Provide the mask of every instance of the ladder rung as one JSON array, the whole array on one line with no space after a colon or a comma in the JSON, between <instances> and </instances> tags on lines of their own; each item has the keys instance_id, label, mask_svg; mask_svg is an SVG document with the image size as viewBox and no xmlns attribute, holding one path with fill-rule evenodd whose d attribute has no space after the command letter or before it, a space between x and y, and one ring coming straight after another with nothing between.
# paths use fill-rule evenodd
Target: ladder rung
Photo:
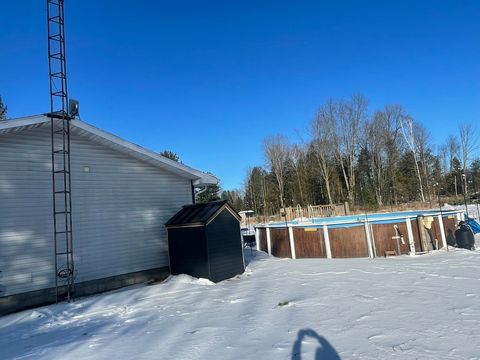
<instances>
[{"instance_id":1,"label":"ladder rung","mask_svg":"<svg viewBox=\"0 0 480 360\"><path fill-rule=\"evenodd\" d=\"M66 190L62 190L60 191L56 191L53 193L58 194L70 193L70 191Z\"/></svg>"},{"instance_id":2,"label":"ladder rung","mask_svg":"<svg viewBox=\"0 0 480 360\"><path fill-rule=\"evenodd\" d=\"M61 212L55 212L55 215L62 214L69 214L72 212L70 211L63 211Z\"/></svg>"},{"instance_id":3,"label":"ladder rung","mask_svg":"<svg viewBox=\"0 0 480 360\"><path fill-rule=\"evenodd\" d=\"M61 38L62 40L61 34L57 34L49 36L49 39L59 41Z\"/></svg>"},{"instance_id":4,"label":"ladder rung","mask_svg":"<svg viewBox=\"0 0 480 360\"><path fill-rule=\"evenodd\" d=\"M55 111L48 114L48 117L52 120L66 120L68 119L68 115L65 110L62 109L62 110Z\"/></svg>"},{"instance_id":5,"label":"ladder rung","mask_svg":"<svg viewBox=\"0 0 480 360\"><path fill-rule=\"evenodd\" d=\"M65 252L58 252L56 253L57 257L59 255L68 255L73 253L71 252L67 252L69 251Z\"/></svg>"},{"instance_id":6,"label":"ladder rung","mask_svg":"<svg viewBox=\"0 0 480 360\"><path fill-rule=\"evenodd\" d=\"M56 231L55 234L62 234L71 233L72 231L73 230L68 230L66 231Z\"/></svg>"},{"instance_id":7,"label":"ladder rung","mask_svg":"<svg viewBox=\"0 0 480 360\"><path fill-rule=\"evenodd\" d=\"M55 23L60 24L64 23L63 22L63 21L60 16L56 15L58 16L50 17L48 20Z\"/></svg>"},{"instance_id":8,"label":"ladder rung","mask_svg":"<svg viewBox=\"0 0 480 360\"><path fill-rule=\"evenodd\" d=\"M54 131L55 134L61 134L63 133L68 134L68 131L66 130L61 129L59 130ZM66 118L65 120L67 120Z\"/></svg>"},{"instance_id":9,"label":"ladder rung","mask_svg":"<svg viewBox=\"0 0 480 360\"><path fill-rule=\"evenodd\" d=\"M53 172L56 173L60 173L69 174L69 171L67 170L57 170Z\"/></svg>"},{"instance_id":10,"label":"ladder rung","mask_svg":"<svg viewBox=\"0 0 480 360\"><path fill-rule=\"evenodd\" d=\"M61 79L65 79L66 78L65 74L64 74L61 72L57 72L55 73L51 73L50 76L53 77Z\"/></svg>"},{"instance_id":11,"label":"ladder rung","mask_svg":"<svg viewBox=\"0 0 480 360\"><path fill-rule=\"evenodd\" d=\"M56 154L67 154L69 153L68 150L57 150L53 152Z\"/></svg>"},{"instance_id":12,"label":"ladder rung","mask_svg":"<svg viewBox=\"0 0 480 360\"><path fill-rule=\"evenodd\" d=\"M63 56L61 52L57 52L59 53L54 53L49 55L49 57L54 58L60 60L64 59L63 58Z\"/></svg>"}]
</instances>

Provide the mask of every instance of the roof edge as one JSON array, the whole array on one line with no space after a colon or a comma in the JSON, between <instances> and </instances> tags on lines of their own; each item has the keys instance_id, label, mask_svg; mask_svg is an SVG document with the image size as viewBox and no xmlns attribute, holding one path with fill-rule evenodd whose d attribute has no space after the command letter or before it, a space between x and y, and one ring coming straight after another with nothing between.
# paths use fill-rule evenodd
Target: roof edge
<instances>
[{"instance_id":1,"label":"roof edge","mask_svg":"<svg viewBox=\"0 0 480 360\"><path fill-rule=\"evenodd\" d=\"M71 120L71 125L92 134L111 142L119 146L138 153L162 164L176 173L183 173L185 177L190 178L195 186L202 186L214 184L218 184L219 180L214 175L197 170L179 162L174 161L163 156L151 150L145 148L130 141L121 138L111 133L96 127L84 121L83 120ZM0 130L6 130L45 123L51 119L45 114L6 120L0 122Z\"/></svg>"},{"instance_id":2,"label":"roof edge","mask_svg":"<svg viewBox=\"0 0 480 360\"><path fill-rule=\"evenodd\" d=\"M0 130L12 129L15 128L25 126L40 124L47 122L49 119L43 115L36 115L34 116L30 116L0 121Z\"/></svg>"},{"instance_id":3,"label":"roof edge","mask_svg":"<svg viewBox=\"0 0 480 360\"><path fill-rule=\"evenodd\" d=\"M212 184L216 184L220 181L216 177L210 174L197 170L179 162L167 158L153 151L136 144L127 140L125 140L111 133L101 129L81 120L72 120L71 124L76 127L110 141L115 144L149 157L166 165L186 173L195 177L195 182L197 186Z\"/></svg>"},{"instance_id":4,"label":"roof edge","mask_svg":"<svg viewBox=\"0 0 480 360\"><path fill-rule=\"evenodd\" d=\"M166 228L196 227L201 226L207 226L224 210L226 210L239 221L242 221L240 216L233 207L229 204L227 200L218 200L205 203L188 204L183 206L181 210L180 210L165 223ZM177 218L179 214L185 211L188 211L192 208L213 205L214 203L220 206L214 211L216 212L211 213L210 216L202 221L186 221L183 218L179 223Z\"/></svg>"},{"instance_id":5,"label":"roof edge","mask_svg":"<svg viewBox=\"0 0 480 360\"><path fill-rule=\"evenodd\" d=\"M229 212L240 222L241 221L241 217L239 215L227 201L226 201L222 207L215 212L205 224L205 226L208 226L222 211L226 209Z\"/></svg>"}]
</instances>

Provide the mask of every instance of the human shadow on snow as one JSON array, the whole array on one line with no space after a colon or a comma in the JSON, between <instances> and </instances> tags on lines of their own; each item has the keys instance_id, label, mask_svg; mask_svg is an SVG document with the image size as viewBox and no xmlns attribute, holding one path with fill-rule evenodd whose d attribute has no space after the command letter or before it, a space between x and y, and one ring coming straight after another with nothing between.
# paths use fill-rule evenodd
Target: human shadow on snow
<instances>
[{"instance_id":1,"label":"human shadow on snow","mask_svg":"<svg viewBox=\"0 0 480 360\"><path fill-rule=\"evenodd\" d=\"M317 348L315 351L315 360L341 360L337 352L327 340L312 329L303 329L298 332L297 338L293 346L291 360L302 360L302 342L307 338L312 338L318 342Z\"/></svg>"}]
</instances>

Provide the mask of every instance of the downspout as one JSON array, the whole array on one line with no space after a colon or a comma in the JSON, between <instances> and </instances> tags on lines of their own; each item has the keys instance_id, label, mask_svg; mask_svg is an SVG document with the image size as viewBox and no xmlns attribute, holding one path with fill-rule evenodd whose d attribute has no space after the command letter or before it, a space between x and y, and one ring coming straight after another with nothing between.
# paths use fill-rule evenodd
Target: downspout
<instances>
[{"instance_id":1,"label":"downspout","mask_svg":"<svg viewBox=\"0 0 480 360\"><path fill-rule=\"evenodd\" d=\"M195 188L193 182L193 180L191 180L191 192L192 200L192 204L195 204Z\"/></svg>"},{"instance_id":2,"label":"downspout","mask_svg":"<svg viewBox=\"0 0 480 360\"><path fill-rule=\"evenodd\" d=\"M193 180L191 184L192 188L192 203L195 204L196 202L196 196L206 191L208 187L207 185L203 186L204 187L196 192L195 191L195 186L193 184Z\"/></svg>"}]
</instances>

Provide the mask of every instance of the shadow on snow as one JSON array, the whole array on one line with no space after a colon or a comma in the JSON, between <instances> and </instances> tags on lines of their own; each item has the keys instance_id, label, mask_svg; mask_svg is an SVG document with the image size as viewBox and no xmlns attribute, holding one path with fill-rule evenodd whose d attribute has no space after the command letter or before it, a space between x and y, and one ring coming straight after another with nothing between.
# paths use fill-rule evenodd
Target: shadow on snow
<instances>
[{"instance_id":1,"label":"shadow on snow","mask_svg":"<svg viewBox=\"0 0 480 360\"><path fill-rule=\"evenodd\" d=\"M339 360L341 359L336 351L332 346L327 340L312 329L303 329L298 332L297 338L293 346L291 360L302 360L302 343L307 343L311 344L312 339L317 347L315 351L315 360ZM306 339L310 338L310 340Z\"/></svg>"}]
</instances>

